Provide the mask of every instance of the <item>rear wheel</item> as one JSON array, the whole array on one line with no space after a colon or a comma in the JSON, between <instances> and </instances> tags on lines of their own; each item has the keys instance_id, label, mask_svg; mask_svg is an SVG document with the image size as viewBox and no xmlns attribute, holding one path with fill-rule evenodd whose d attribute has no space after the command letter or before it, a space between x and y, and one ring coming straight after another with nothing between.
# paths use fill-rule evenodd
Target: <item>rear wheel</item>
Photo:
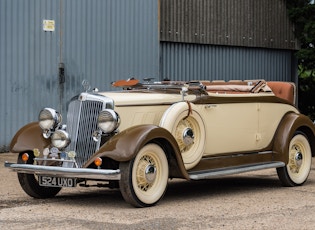
<instances>
[{"instance_id":1,"label":"rear wheel","mask_svg":"<svg viewBox=\"0 0 315 230\"><path fill-rule=\"evenodd\" d=\"M32 174L21 173L17 173L19 182L23 190L30 196L36 198L50 198L55 196L62 189L59 187L44 187L39 185L38 179L36 175ZM31 155L26 163L27 164L33 164L34 162L33 158L32 153L28 153ZM22 157L22 153L20 153L17 161L19 164L23 164Z\"/></svg>"},{"instance_id":2,"label":"rear wheel","mask_svg":"<svg viewBox=\"0 0 315 230\"><path fill-rule=\"evenodd\" d=\"M311 148L308 140L304 133L300 132L296 132L290 142L289 147L289 152L288 157L289 155L288 163L285 167L277 168L277 173L280 180L284 186L293 186L302 185L307 179L311 169L311 163L312 157Z\"/></svg>"},{"instance_id":3,"label":"rear wheel","mask_svg":"<svg viewBox=\"0 0 315 230\"><path fill-rule=\"evenodd\" d=\"M138 153L135 158L128 162L120 162L121 179L119 182L120 189L123 197L125 201L136 207L146 207L155 205L163 196L166 190L168 179L169 172L168 163L165 153L159 145L151 143L144 146Z\"/></svg>"}]
</instances>

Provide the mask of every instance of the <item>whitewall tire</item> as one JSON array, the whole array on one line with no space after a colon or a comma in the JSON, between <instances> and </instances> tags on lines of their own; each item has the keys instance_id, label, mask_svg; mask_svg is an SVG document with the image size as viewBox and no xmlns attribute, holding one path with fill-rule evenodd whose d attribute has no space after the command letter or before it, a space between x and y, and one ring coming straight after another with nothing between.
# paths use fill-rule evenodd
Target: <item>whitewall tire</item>
<instances>
[{"instance_id":1,"label":"whitewall tire","mask_svg":"<svg viewBox=\"0 0 315 230\"><path fill-rule=\"evenodd\" d=\"M277 168L277 172L280 180L284 186L291 186L302 185L307 179L311 170L312 156L311 148L308 140L306 136L301 132L296 132L289 144L288 163L285 167Z\"/></svg>"},{"instance_id":2,"label":"whitewall tire","mask_svg":"<svg viewBox=\"0 0 315 230\"><path fill-rule=\"evenodd\" d=\"M161 118L160 126L168 130L175 138L177 142L182 155L183 160L185 167L187 170L192 168L198 164L203 154L205 148L206 134L204 124L202 118L196 110L194 104L185 102L178 102L170 107L163 115L162 120ZM191 112L188 111L191 110Z\"/></svg>"},{"instance_id":3,"label":"whitewall tire","mask_svg":"<svg viewBox=\"0 0 315 230\"><path fill-rule=\"evenodd\" d=\"M163 196L166 190L168 181L169 171L167 158L164 151L158 144L151 143L144 146L138 153L135 158L128 162L120 162L121 179L119 183L121 192L123 197L124 197L125 201L136 207L146 207L155 205Z\"/></svg>"}]
</instances>

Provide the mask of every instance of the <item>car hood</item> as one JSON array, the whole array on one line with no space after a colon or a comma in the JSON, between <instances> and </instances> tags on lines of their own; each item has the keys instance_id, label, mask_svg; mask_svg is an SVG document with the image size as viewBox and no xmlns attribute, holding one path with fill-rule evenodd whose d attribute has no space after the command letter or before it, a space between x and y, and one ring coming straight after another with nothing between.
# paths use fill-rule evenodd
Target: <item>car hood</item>
<instances>
[{"instance_id":1,"label":"car hood","mask_svg":"<svg viewBox=\"0 0 315 230\"><path fill-rule=\"evenodd\" d=\"M108 92L98 93L104 96L108 97L114 100L115 107L116 106L138 105L144 105L165 104L171 104L183 100L182 95L180 94L155 93L149 92L138 92L128 91L125 91L121 92ZM185 96L184 100L192 101L192 100L196 99L196 95L188 95L186 96Z\"/></svg>"}]
</instances>

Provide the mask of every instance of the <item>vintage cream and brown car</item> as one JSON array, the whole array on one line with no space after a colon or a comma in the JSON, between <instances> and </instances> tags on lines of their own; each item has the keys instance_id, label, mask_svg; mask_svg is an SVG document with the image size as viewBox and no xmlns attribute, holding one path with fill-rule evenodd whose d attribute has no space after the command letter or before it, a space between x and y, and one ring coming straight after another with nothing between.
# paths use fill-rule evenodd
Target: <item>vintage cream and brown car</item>
<instances>
[{"instance_id":1,"label":"vintage cream and brown car","mask_svg":"<svg viewBox=\"0 0 315 230\"><path fill-rule=\"evenodd\" d=\"M183 178L189 180L199 180L250 171L272 168L276 168L280 180L284 186L302 185L307 179L311 169L311 161L315 151L315 130L313 122L306 116L301 114L295 106L295 85L287 82L243 81L204 81L184 82L172 81L152 82L148 78L143 84L133 78L112 83L112 85L122 89L109 92L85 91L70 101L67 115L66 124L62 124L61 114L51 108L45 108L39 112L39 121L28 124L19 130L12 140L10 152L18 153L17 163L6 162L5 166L17 172L20 185L27 194L36 198L46 198L55 196L63 187L88 186L94 184L102 187L119 188L125 200L133 206L144 207L155 205L163 196L166 190L169 178Z\"/></svg>"}]
</instances>

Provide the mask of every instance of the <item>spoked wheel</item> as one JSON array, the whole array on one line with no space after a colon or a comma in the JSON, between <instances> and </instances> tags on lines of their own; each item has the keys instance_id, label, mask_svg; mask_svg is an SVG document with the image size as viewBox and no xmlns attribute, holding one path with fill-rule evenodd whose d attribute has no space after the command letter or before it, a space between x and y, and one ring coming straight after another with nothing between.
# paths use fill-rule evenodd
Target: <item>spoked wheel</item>
<instances>
[{"instance_id":1,"label":"spoked wheel","mask_svg":"<svg viewBox=\"0 0 315 230\"><path fill-rule=\"evenodd\" d=\"M183 160L185 167L187 170L192 168L198 164L201 158L204 151L205 146L206 134L205 129L202 118L200 116L194 109L194 105L190 104L191 108L191 112L189 112L189 107L186 102L179 102L170 107L165 113L161 119L160 126L170 131L175 138L177 142L182 155Z\"/></svg>"},{"instance_id":2,"label":"spoked wheel","mask_svg":"<svg viewBox=\"0 0 315 230\"><path fill-rule=\"evenodd\" d=\"M55 196L61 189L61 187L44 187L39 185L38 179L36 175L32 174L21 173L17 173L19 182L23 190L30 196L36 198L50 198ZM30 153L30 157L26 163L28 164L32 164L34 163L32 153ZM23 164L22 157L22 153L20 153L18 158L18 162L19 164Z\"/></svg>"},{"instance_id":3,"label":"spoked wheel","mask_svg":"<svg viewBox=\"0 0 315 230\"><path fill-rule=\"evenodd\" d=\"M136 207L146 207L155 205L163 196L166 190L168 179L169 172L168 163L166 156L163 150L159 145L151 143L144 146L139 152L134 159L128 162L120 162L121 179L119 183L120 189L123 197L125 201Z\"/></svg>"},{"instance_id":4,"label":"spoked wheel","mask_svg":"<svg viewBox=\"0 0 315 230\"><path fill-rule=\"evenodd\" d=\"M301 132L296 132L290 142L289 149L289 156L288 163L285 167L277 168L277 173L280 180L284 186L293 186L302 185L307 179L311 169L311 165L312 157L311 148L308 140L306 136Z\"/></svg>"}]
</instances>

